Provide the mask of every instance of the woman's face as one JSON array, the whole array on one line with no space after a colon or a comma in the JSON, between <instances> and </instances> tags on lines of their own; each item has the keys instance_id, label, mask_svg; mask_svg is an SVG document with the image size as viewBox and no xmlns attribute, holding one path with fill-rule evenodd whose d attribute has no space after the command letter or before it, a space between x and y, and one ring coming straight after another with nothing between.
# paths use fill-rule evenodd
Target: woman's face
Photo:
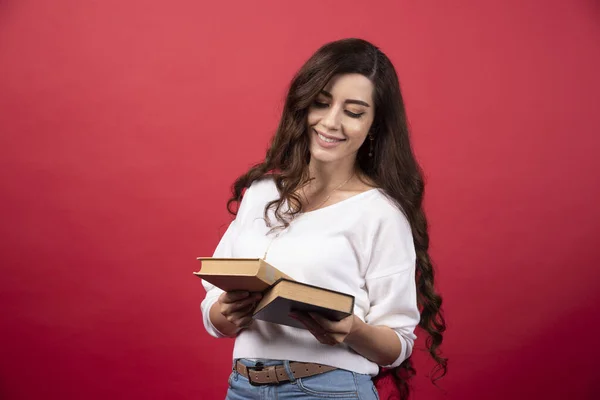
<instances>
[{"instance_id":1,"label":"woman's face","mask_svg":"<svg viewBox=\"0 0 600 400\"><path fill-rule=\"evenodd\" d=\"M317 97L314 103L310 106L308 114L308 132L310 140L310 147L311 159L327 163L345 160L354 162L357 152L367 137L374 118L373 85L369 79L362 75L353 73L334 76Z\"/></svg>"}]
</instances>

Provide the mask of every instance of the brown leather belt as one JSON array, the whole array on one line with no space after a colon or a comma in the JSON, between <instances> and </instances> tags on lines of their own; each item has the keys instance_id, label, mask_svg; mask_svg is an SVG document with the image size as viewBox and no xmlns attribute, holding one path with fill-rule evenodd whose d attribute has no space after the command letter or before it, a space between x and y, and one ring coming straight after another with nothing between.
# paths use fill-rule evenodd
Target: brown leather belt
<instances>
[{"instance_id":1,"label":"brown leather belt","mask_svg":"<svg viewBox=\"0 0 600 400\"><path fill-rule=\"evenodd\" d=\"M283 365L254 367L247 367L237 360L235 367L237 372L248 379L252 385L264 385L284 383L290 380L286 371ZM320 364L310 363L290 362L290 368L295 378L304 378L316 375L337 369L337 368Z\"/></svg>"}]
</instances>

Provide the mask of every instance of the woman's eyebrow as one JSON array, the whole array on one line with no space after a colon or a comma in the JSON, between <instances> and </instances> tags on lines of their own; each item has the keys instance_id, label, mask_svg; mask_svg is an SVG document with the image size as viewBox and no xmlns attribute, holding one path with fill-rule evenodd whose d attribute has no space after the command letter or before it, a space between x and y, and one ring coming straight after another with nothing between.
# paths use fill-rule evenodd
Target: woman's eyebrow
<instances>
[{"instance_id":1,"label":"woman's eyebrow","mask_svg":"<svg viewBox=\"0 0 600 400\"><path fill-rule=\"evenodd\" d=\"M371 106L367 103L363 101L354 99L348 99L343 102L346 104L354 104L361 105L366 107L370 107ZM331 99L334 97L328 92L324 90L321 90L321 94Z\"/></svg>"}]
</instances>

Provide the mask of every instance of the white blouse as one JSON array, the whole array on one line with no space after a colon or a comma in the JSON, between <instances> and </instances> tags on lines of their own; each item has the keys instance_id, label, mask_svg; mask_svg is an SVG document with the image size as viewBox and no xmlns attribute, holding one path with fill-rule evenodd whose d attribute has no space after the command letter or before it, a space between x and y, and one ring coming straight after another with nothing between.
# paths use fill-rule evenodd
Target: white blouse
<instances>
[{"instance_id":1,"label":"white blouse","mask_svg":"<svg viewBox=\"0 0 600 400\"><path fill-rule=\"evenodd\" d=\"M411 355L415 336L414 332L420 318L417 302L415 275L415 250L409 223L394 202L378 189L369 190L332 205L302 214L293 221L288 228L273 240L276 233L270 233L263 218L266 203L279 197L273 178L268 178L253 183L246 191L236 218L227 229L214 253L213 257L261 258L269 246L266 261L298 281L350 294L355 296L354 313L367 324L388 326L396 332L401 342L402 352L393 364L384 367L395 367ZM306 330L255 320L251 327L241 331L235 339L233 358L260 358L320 363L360 373L374 375L378 374L378 366L343 344L332 346L321 344ZM207 293L201 305L205 328L214 338L223 336L209 320L209 310L223 291L202 280ZM271 211L269 215L273 224L278 224Z\"/></svg>"}]
</instances>

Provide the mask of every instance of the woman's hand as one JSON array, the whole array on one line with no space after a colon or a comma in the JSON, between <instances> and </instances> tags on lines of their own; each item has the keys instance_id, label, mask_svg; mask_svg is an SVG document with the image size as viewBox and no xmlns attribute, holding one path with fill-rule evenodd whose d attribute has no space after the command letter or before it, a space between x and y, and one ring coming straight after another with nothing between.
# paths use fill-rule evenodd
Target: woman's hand
<instances>
[{"instance_id":1,"label":"woman's hand","mask_svg":"<svg viewBox=\"0 0 600 400\"><path fill-rule=\"evenodd\" d=\"M321 343L333 346L345 342L347 338L357 330L362 321L353 314L339 321L332 321L316 313L293 312L289 315L304 324L317 340Z\"/></svg>"},{"instance_id":2,"label":"woman's hand","mask_svg":"<svg viewBox=\"0 0 600 400\"><path fill-rule=\"evenodd\" d=\"M218 310L227 321L232 324L240 330L251 325L253 321L252 314L256 305L262 296L259 292L249 292L237 291L235 292L225 292L220 295L217 301Z\"/></svg>"},{"instance_id":3,"label":"woman's hand","mask_svg":"<svg viewBox=\"0 0 600 400\"><path fill-rule=\"evenodd\" d=\"M354 351L377 364L383 366L389 365L395 361L401 353L402 349L402 344L399 339L397 334L390 328L386 326L373 326L366 323L359 318L354 314L339 321L331 321L315 313L294 312L289 315L302 322L318 341L321 343L333 346L343 343L353 349Z\"/></svg>"}]
</instances>

